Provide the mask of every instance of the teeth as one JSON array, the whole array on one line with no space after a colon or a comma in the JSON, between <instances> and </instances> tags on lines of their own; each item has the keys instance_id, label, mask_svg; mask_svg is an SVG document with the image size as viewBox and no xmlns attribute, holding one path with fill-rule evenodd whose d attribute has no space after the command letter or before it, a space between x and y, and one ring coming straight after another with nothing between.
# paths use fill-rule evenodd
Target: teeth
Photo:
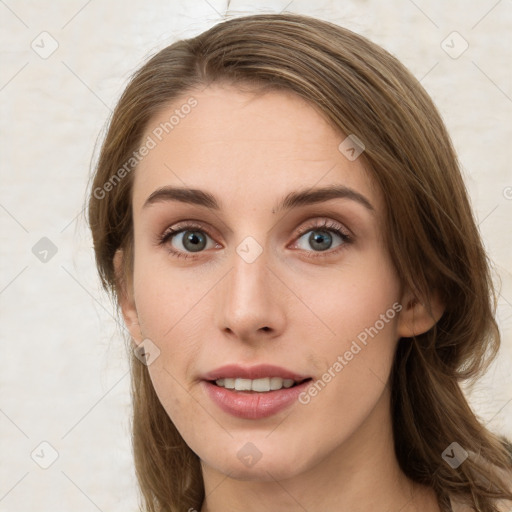
<instances>
[{"instance_id":1,"label":"teeth","mask_svg":"<svg viewBox=\"0 0 512 512\"><path fill-rule=\"evenodd\" d=\"M278 377L274 377L269 379L270 383L270 389L273 390L281 389L282 386L283 388L283 379L282 379Z\"/></svg>"},{"instance_id":2,"label":"teeth","mask_svg":"<svg viewBox=\"0 0 512 512\"><path fill-rule=\"evenodd\" d=\"M270 391L271 388L270 383L270 379L268 378L259 378L261 379L256 379L252 381L252 388L250 388L254 391L261 392L266 392Z\"/></svg>"},{"instance_id":3,"label":"teeth","mask_svg":"<svg viewBox=\"0 0 512 512\"><path fill-rule=\"evenodd\" d=\"M233 389L237 391L244 391L267 392L273 390L278 390L283 388L289 388L294 385L295 381L291 379L283 379L279 377L267 378L269 377L251 380L240 378L225 378L216 380L216 384L220 387L223 387L227 389Z\"/></svg>"},{"instance_id":4,"label":"teeth","mask_svg":"<svg viewBox=\"0 0 512 512\"><path fill-rule=\"evenodd\" d=\"M252 383L250 379L235 378L235 390L240 391L251 391L251 385Z\"/></svg>"},{"instance_id":5,"label":"teeth","mask_svg":"<svg viewBox=\"0 0 512 512\"><path fill-rule=\"evenodd\" d=\"M234 389L235 387L235 379L231 378L228 378L224 379L224 387L228 389Z\"/></svg>"}]
</instances>

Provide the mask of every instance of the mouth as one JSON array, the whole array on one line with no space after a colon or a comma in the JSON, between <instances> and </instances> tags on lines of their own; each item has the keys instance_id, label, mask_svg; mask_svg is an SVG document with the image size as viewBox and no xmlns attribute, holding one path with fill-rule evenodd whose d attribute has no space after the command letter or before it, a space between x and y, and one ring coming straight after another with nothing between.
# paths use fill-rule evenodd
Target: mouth
<instances>
[{"instance_id":1,"label":"mouth","mask_svg":"<svg viewBox=\"0 0 512 512\"><path fill-rule=\"evenodd\" d=\"M238 377L236 378L221 378L214 381L208 381L212 384L225 389L233 390L237 392L252 393L266 393L283 389L290 389L313 379L308 378L297 381L293 379L284 379L280 377L267 377L256 379L249 379Z\"/></svg>"},{"instance_id":2,"label":"mouth","mask_svg":"<svg viewBox=\"0 0 512 512\"><path fill-rule=\"evenodd\" d=\"M271 365L262 365L251 367L243 367L239 365L229 365L218 369L203 376L202 382L203 388L208 398L225 413L238 418L255 420L270 417L292 406L298 401L298 397L309 385L313 381L312 377L301 375L285 369Z\"/></svg>"}]
</instances>

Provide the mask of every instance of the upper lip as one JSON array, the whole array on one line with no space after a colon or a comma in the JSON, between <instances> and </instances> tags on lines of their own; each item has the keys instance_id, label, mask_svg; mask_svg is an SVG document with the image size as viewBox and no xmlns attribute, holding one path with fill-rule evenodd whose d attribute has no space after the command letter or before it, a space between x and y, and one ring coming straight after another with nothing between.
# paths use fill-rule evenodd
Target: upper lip
<instances>
[{"instance_id":1,"label":"upper lip","mask_svg":"<svg viewBox=\"0 0 512 512\"><path fill-rule=\"evenodd\" d=\"M242 378L254 380L255 379L270 377L279 377L283 379L291 379L297 382L310 378L309 376L300 374L275 365L263 364L252 366L243 366L236 364L229 364L213 370L203 375L202 378L208 381L214 381L223 378Z\"/></svg>"}]
</instances>

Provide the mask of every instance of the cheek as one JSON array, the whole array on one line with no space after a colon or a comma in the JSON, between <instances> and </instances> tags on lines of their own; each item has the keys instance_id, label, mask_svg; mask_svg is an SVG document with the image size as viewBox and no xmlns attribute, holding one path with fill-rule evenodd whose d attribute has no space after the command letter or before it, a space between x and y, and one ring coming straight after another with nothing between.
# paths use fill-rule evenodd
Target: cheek
<instances>
[{"instance_id":1,"label":"cheek","mask_svg":"<svg viewBox=\"0 0 512 512\"><path fill-rule=\"evenodd\" d=\"M328 338L320 338L314 348L315 366L318 370L317 379L299 399L310 417L322 418L322 430L334 440L345 439L355 432L371 413L385 391L397 343L397 320L402 307L399 302L400 290L398 282L391 267L386 267L381 260L362 268L340 273L337 281L324 287L322 319L332 332Z\"/></svg>"},{"instance_id":2,"label":"cheek","mask_svg":"<svg viewBox=\"0 0 512 512\"><path fill-rule=\"evenodd\" d=\"M159 400L167 414L180 434L190 446L190 441L198 438L211 427L208 417L201 413L201 409L197 407L197 403L194 399L190 391L184 383L182 378L177 372L180 366L180 362L176 367L168 364L168 354L164 353L150 365L148 367L149 374L156 394Z\"/></svg>"},{"instance_id":3,"label":"cheek","mask_svg":"<svg viewBox=\"0 0 512 512\"><path fill-rule=\"evenodd\" d=\"M211 316L205 314L205 308L208 301L208 292L216 281L212 279L210 284L207 276L201 277L195 276L191 273L177 270L172 271L169 266L153 261L152 263L135 269L134 282L135 301L142 335L152 341L159 350L159 355L147 368L156 393L165 410L184 439L196 438L209 427L208 418L200 414L201 408L197 409L197 391L193 389L191 378L195 370L194 364L201 352L200 340L204 340L205 319Z\"/></svg>"},{"instance_id":4,"label":"cheek","mask_svg":"<svg viewBox=\"0 0 512 512\"><path fill-rule=\"evenodd\" d=\"M141 250L140 265L135 267L134 278L134 289L137 312L143 334L147 337L164 342L171 339L176 339L176 333L185 327L188 331L195 328L197 324L193 317L203 306L202 301L215 284L215 277L206 273L186 271L179 268L173 268L165 258L157 258L146 255Z\"/></svg>"},{"instance_id":5,"label":"cheek","mask_svg":"<svg viewBox=\"0 0 512 512\"><path fill-rule=\"evenodd\" d=\"M356 261L352 261L331 272L313 279L310 275L295 281L297 287L303 291L301 295L305 304L310 306L320 321L327 328L322 331L324 335L319 338L325 342L314 352L332 355L332 351L349 350L352 341L358 339L363 343L371 339L395 339L398 314L401 309L400 301L400 284L392 266L381 252L376 251L372 254L368 254ZM300 317L294 320L300 323Z\"/></svg>"}]
</instances>

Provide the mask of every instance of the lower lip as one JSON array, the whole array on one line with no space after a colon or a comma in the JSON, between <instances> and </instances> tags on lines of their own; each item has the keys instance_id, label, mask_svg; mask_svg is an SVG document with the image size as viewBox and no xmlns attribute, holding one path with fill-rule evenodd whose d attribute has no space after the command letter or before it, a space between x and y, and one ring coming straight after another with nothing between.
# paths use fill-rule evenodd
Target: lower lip
<instances>
[{"instance_id":1,"label":"lower lip","mask_svg":"<svg viewBox=\"0 0 512 512\"><path fill-rule=\"evenodd\" d=\"M204 388L208 396L225 412L239 418L248 419L260 419L272 416L280 412L298 400L299 395L310 385L311 379L290 388L283 388L278 390L260 393L261 392L240 392L224 388L216 385L208 381L203 381Z\"/></svg>"}]
</instances>

